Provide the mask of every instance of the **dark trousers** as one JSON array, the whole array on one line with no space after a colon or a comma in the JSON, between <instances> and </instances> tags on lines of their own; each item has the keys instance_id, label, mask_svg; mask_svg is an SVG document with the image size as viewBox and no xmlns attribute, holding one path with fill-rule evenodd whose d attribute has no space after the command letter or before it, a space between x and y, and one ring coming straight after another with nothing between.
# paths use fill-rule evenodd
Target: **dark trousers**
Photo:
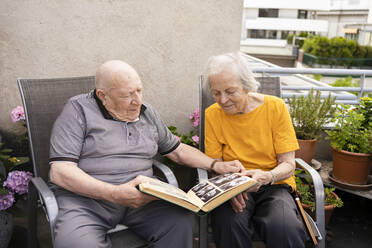
<instances>
[{"instance_id":1,"label":"dark trousers","mask_svg":"<svg viewBox=\"0 0 372 248\"><path fill-rule=\"evenodd\" d=\"M134 232L152 244L151 247L164 248L169 247L192 248L192 239L194 220L194 216L192 212L160 200L154 201L140 208L133 209L113 204L109 202L96 200L81 196L62 190L56 193L59 211L55 227L55 247L60 248L70 248L74 247L85 248L107 248L111 247L111 243L107 233L109 229L113 228L118 224L123 224L129 227Z\"/></svg>"},{"instance_id":2,"label":"dark trousers","mask_svg":"<svg viewBox=\"0 0 372 248\"><path fill-rule=\"evenodd\" d=\"M294 200L290 192L291 188L286 185L272 185L261 187L258 192L248 193L248 199L246 202L246 207L242 213L235 213L232 208L229 201L212 211L212 221L213 235L218 248L247 248L252 247L252 237L255 230L261 239L265 241L267 248L276 248L305 247L305 242L306 234Z\"/></svg>"}]
</instances>

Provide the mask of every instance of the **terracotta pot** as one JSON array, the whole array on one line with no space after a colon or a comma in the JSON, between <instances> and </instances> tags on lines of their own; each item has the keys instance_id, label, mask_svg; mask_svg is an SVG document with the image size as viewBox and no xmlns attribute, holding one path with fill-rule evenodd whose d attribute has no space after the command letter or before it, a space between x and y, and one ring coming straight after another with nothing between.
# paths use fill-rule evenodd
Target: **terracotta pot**
<instances>
[{"instance_id":1,"label":"terracotta pot","mask_svg":"<svg viewBox=\"0 0 372 248\"><path fill-rule=\"evenodd\" d=\"M326 205L325 208L325 225L327 226L331 218L333 211L335 207L334 205ZM311 211L311 209L309 205L302 203L301 203L305 211L315 220L315 212ZM334 197L338 199L339 198L336 193L332 192L331 193Z\"/></svg>"},{"instance_id":2,"label":"terracotta pot","mask_svg":"<svg viewBox=\"0 0 372 248\"><path fill-rule=\"evenodd\" d=\"M370 163L371 165L370 159L372 155L363 153L355 153L342 150L337 150L333 148L333 177L339 181L351 184L362 185L366 184L368 177L370 169Z\"/></svg>"},{"instance_id":3,"label":"terracotta pot","mask_svg":"<svg viewBox=\"0 0 372 248\"><path fill-rule=\"evenodd\" d=\"M295 156L296 158L300 158L310 165L311 165L311 160L312 160L314 156L317 143L317 139L307 140L305 140L297 139L298 143L299 143L300 149L295 151Z\"/></svg>"}]
</instances>

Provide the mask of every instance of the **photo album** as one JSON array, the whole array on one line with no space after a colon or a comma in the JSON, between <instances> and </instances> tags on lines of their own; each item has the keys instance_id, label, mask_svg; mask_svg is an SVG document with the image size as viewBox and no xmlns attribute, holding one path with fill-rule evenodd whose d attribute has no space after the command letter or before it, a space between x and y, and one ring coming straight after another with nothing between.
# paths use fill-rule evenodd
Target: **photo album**
<instances>
[{"instance_id":1,"label":"photo album","mask_svg":"<svg viewBox=\"0 0 372 248\"><path fill-rule=\"evenodd\" d=\"M180 189L174 186L156 179L144 176L140 176L145 182L138 185L138 189L142 192L156 197L188 209L196 213L199 212L208 212L242 192L252 189L253 191L258 181L246 176L242 176L237 173L229 173L227 174L219 175L199 183L189 190L187 193Z\"/></svg>"}]
</instances>

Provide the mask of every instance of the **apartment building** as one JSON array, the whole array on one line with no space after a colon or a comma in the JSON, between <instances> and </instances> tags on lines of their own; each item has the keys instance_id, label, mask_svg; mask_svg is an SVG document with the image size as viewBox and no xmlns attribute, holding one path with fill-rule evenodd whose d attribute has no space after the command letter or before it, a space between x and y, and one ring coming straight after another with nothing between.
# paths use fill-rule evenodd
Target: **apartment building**
<instances>
[{"instance_id":1,"label":"apartment building","mask_svg":"<svg viewBox=\"0 0 372 248\"><path fill-rule=\"evenodd\" d=\"M372 45L372 27L372 0L330 0L330 9L327 11L318 11L316 14L316 19L328 21L328 37L340 36L355 40L362 45Z\"/></svg>"},{"instance_id":2,"label":"apartment building","mask_svg":"<svg viewBox=\"0 0 372 248\"><path fill-rule=\"evenodd\" d=\"M283 45L283 41L287 38L288 34L304 32L310 32L323 35L326 35L328 30L328 20L316 20L316 12L320 10L329 10L329 0L304 0L300 1L296 0L284 0L280 1L264 0L245 0L244 5L242 39L243 43L262 45L267 44L281 46Z\"/></svg>"},{"instance_id":3,"label":"apartment building","mask_svg":"<svg viewBox=\"0 0 372 248\"><path fill-rule=\"evenodd\" d=\"M255 56L281 66L294 66L295 57L291 47L287 45L286 39L289 34L294 34L302 32L309 32L321 35L327 35L328 27L328 20L316 20L316 12L322 10L329 10L329 0L283 0L279 1L275 0L245 0L242 22L241 51Z\"/></svg>"}]
</instances>

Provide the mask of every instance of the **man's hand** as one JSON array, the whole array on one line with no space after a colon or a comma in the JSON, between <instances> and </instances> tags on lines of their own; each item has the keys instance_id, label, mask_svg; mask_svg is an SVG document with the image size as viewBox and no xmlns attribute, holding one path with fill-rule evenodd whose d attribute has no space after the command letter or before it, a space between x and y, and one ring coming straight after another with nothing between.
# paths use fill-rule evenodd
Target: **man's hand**
<instances>
[{"instance_id":1,"label":"man's hand","mask_svg":"<svg viewBox=\"0 0 372 248\"><path fill-rule=\"evenodd\" d=\"M239 213L243 212L243 210L246 206L246 201L248 200L248 196L246 192L244 192L239 194L230 200L230 203L235 213Z\"/></svg>"},{"instance_id":2,"label":"man's hand","mask_svg":"<svg viewBox=\"0 0 372 248\"><path fill-rule=\"evenodd\" d=\"M225 162L221 161L216 162L213 169L216 173L220 174L240 172L241 173L245 171L245 169L241 162L237 160L233 160L235 161L229 161Z\"/></svg>"},{"instance_id":3,"label":"man's hand","mask_svg":"<svg viewBox=\"0 0 372 248\"><path fill-rule=\"evenodd\" d=\"M124 184L118 185L116 187L112 194L112 198L114 203L132 208L137 208L147 204L148 203L154 200L157 200L158 198L145 194L139 191L136 187L136 186L142 182L138 177Z\"/></svg>"},{"instance_id":4,"label":"man's hand","mask_svg":"<svg viewBox=\"0 0 372 248\"><path fill-rule=\"evenodd\" d=\"M265 171L258 169L251 169L253 170L248 170L242 173L242 175L248 176L256 180L260 185L264 185L269 184L272 182L272 175L269 171Z\"/></svg>"}]
</instances>

